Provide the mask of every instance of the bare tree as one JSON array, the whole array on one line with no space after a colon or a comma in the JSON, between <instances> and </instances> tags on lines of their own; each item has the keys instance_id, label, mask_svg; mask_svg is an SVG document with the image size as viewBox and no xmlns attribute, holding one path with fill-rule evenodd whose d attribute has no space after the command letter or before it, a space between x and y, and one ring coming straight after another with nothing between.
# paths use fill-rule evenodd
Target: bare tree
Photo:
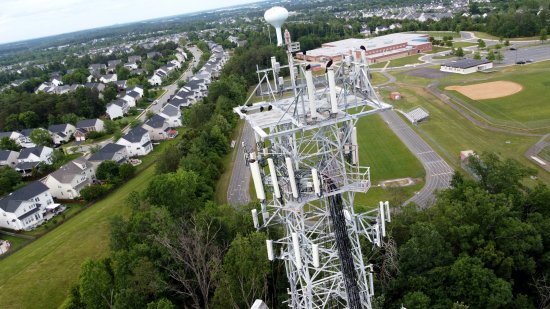
<instances>
[{"instance_id":1,"label":"bare tree","mask_svg":"<svg viewBox=\"0 0 550 309\"><path fill-rule=\"evenodd\" d=\"M171 278L175 280L179 285L171 288L178 293L192 298L194 308L208 308L210 294L217 285L215 275L220 269L224 250L214 241L218 230L213 230L213 221L209 221L204 224L199 225L196 218L192 218L188 223L181 222L173 235L164 235L156 237L157 241L167 249L170 255L176 263L165 267Z\"/></svg>"},{"instance_id":2,"label":"bare tree","mask_svg":"<svg viewBox=\"0 0 550 309\"><path fill-rule=\"evenodd\" d=\"M533 285L537 291L539 298L539 304L538 308L541 309L546 309L550 308L550 284L547 280L547 276L545 275L540 276L542 277L536 278L533 277Z\"/></svg>"},{"instance_id":3,"label":"bare tree","mask_svg":"<svg viewBox=\"0 0 550 309\"><path fill-rule=\"evenodd\" d=\"M399 272L398 259L398 252L397 245L393 237L389 236L383 247L384 249L383 253L381 257L380 271L379 278L382 285L387 289L390 283Z\"/></svg>"}]
</instances>

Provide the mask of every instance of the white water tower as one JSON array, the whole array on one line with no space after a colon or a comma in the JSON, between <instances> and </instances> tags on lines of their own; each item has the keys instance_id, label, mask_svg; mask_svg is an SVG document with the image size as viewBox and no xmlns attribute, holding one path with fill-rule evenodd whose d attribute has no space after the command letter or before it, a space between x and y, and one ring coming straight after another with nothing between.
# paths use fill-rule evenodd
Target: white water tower
<instances>
[{"instance_id":1,"label":"white water tower","mask_svg":"<svg viewBox=\"0 0 550 309\"><path fill-rule=\"evenodd\" d=\"M281 27L288 17L288 12L284 7L275 6L265 12L264 17L267 22L272 25L276 29L277 41L277 45L282 47L283 41Z\"/></svg>"}]
</instances>

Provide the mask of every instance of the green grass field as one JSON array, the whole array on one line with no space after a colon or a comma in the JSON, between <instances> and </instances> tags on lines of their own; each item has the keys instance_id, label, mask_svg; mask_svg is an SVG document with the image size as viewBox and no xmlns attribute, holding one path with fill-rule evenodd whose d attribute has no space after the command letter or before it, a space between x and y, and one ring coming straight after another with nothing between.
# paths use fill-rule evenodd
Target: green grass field
<instances>
[{"instance_id":1,"label":"green grass field","mask_svg":"<svg viewBox=\"0 0 550 309\"><path fill-rule=\"evenodd\" d=\"M513 95L496 99L482 100L472 100L455 91L447 91L451 94L464 101L475 110L481 111L489 120L518 127L534 129L546 127L550 127L550 101L546 94L550 88L550 61L548 61L525 66L518 66L499 72L491 74L486 74L484 80L472 82L472 78L468 76L464 76L460 79L447 80L442 83L441 89L448 85L464 85L475 84L481 82L502 81L510 81L515 82L523 86L523 90Z\"/></svg>"},{"instance_id":2,"label":"green grass field","mask_svg":"<svg viewBox=\"0 0 550 309\"><path fill-rule=\"evenodd\" d=\"M380 181L385 180L409 177L416 178L423 178L425 175L425 171L421 164L408 149L390 129L380 116L376 115L362 118L357 125L359 149L359 161L361 166L370 166L371 180L373 186L377 185ZM366 195L358 194L357 199L357 205L377 205L376 203L381 200L389 200L393 199L392 190L387 190L380 188L373 187ZM410 197L423 186L423 182L414 186L403 188L403 196Z\"/></svg>"},{"instance_id":3,"label":"green grass field","mask_svg":"<svg viewBox=\"0 0 550 309\"><path fill-rule=\"evenodd\" d=\"M0 240L4 240L9 241L11 246L10 250L14 250L20 246L28 242L29 240L18 237L1 234L0 235Z\"/></svg>"},{"instance_id":4,"label":"green grass field","mask_svg":"<svg viewBox=\"0 0 550 309\"><path fill-rule=\"evenodd\" d=\"M399 58L391 60L387 67L399 67L404 66L409 64L422 63L424 63L423 62L419 60L419 55L411 55L413 56L402 57L404 58ZM382 68L386 66L387 62L387 61L383 62L377 63L370 65L369 66L369 67L374 68Z\"/></svg>"},{"instance_id":5,"label":"green grass field","mask_svg":"<svg viewBox=\"0 0 550 309\"><path fill-rule=\"evenodd\" d=\"M480 38L486 40L499 40L499 37L494 36L484 32L472 31L477 38ZM533 37L529 37L509 38L504 38L504 40L509 39L507 40L514 41L522 41L539 40L540 37L539 36L535 36Z\"/></svg>"},{"instance_id":6,"label":"green grass field","mask_svg":"<svg viewBox=\"0 0 550 309\"><path fill-rule=\"evenodd\" d=\"M453 45L454 48L456 48L463 47L461 48L467 47L474 46L478 45L476 43L468 42L454 42Z\"/></svg>"},{"instance_id":7,"label":"green grass field","mask_svg":"<svg viewBox=\"0 0 550 309\"><path fill-rule=\"evenodd\" d=\"M403 86L398 89L402 95L402 100L395 102L396 107L406 110L418 106L425 108L430 114L429 120L414 128L445 160L459 170L459 151L471 149L480 152L486 151L495 152L506 158L513 158L528 166L535 168L537 166L523 156L524 152L531 146L538 141L539 137L529 137L493 132L477 127L457 112L420 87ZM539 178L550 184L550 175L539 168Z\"/></svg>"},{"instance_id":8,"label":"green grass field","mask_svg":"<svg viewBox=\"0 0 550 309\"><path fill-rule=\"evenodd\" d=\"M440 39L444 36L451 36L454 38L460 38L460 34L456 32L452 31L417 31L412 33L425 34L429 34L427 35L432 36L436 39Z\"/></svg>"},{"instance_id":9,"label":"green grass field","mask_svg":"<svg viewBox=\"0 0 550 309\"><path fill-rule=\"evenodd\" d=\"M98 258L106 256L109 251L109 239L108 232L110 219L116 215L129 215L129 209L125 203L126 198L130 192L143 190L154 175L155 167L151 165L134 178L102 200L54 230L23 248L0 262L0 308L57 308L64 300L68 293L68 289L77 282L81 263L88 258Z\"/></svg>"}]
</instances>

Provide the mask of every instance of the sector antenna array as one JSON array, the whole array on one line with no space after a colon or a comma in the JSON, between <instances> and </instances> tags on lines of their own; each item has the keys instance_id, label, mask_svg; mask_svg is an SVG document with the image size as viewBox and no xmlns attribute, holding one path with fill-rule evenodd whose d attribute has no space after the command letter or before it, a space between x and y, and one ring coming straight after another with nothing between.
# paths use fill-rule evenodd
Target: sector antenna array
<instances>
[{"instance_id":1,"label":"sector antenna array","mask_svg":"<svg viewBox=\"0 0 550 309\"><path fill-rule=\"evenodd\" d=\"M312 66L302 63L294 64L289 48L289 65L283 67L273 58L271 67L257 70L259 82L254 93L266 97L264 101L238 107L233 110L253 128L256 143L247 147L246 159L251 171L257 197L260 201L261 208L251 210L256 229L267 229L270 236L284 235L278 239L269 239L266 243L269 260L280 259L284 261L290 288L288 305L292 308L372 308L373 284L373 266L365 263L360 238L365 236L372 246L382 246L385 233L385 224L390 221L389 202L381 202L368 212L356 213L354 208L356 193L367 193L371 185L369 167L360 166L356 124L359 119L392 108L379 99L370 82L367 62L364 51L358 59L347 56L341 64L332 66L314 79ZM281 76L292 74L289 82Z\"/></svg>"}]
</instances>

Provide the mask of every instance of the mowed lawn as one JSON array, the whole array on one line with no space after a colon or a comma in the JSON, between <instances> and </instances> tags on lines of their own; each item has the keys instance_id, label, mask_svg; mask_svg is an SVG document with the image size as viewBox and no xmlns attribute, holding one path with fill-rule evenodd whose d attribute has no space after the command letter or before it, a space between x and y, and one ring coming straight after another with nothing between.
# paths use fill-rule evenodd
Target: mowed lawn
<instances>
[{"instance_id":1,"label":"mowed lawn","mask_svg":"<svg viewBox=\"0 0 550 309\"><path fill-rule=\"evenodd\" d=\"M550 95L550 61L524 66L516 66L511 70L504 72L500 72L488 75L486 80L473 82L466 76L456 85L469 85L482 82L503 81L510 81L515 82L523 86L523 91L510 96L495 99L481 100L472 100L462 95L455 91L448 92L463 100L476 109L497 120L511 123L528 128L537 128L550 126L550 101L547 96Z\"/></svg>"},{"instance_id":2,"label":"mowed lawn","mask_svg":"<svg viewBox=\"0 0 550 309\"><path fill-rule=\"evenodd\" d=\"M357 128L359 148L359 162L361 166L370 166L371 181L374 187L381 181L393 179L410 177L415 178L424 178L425 171L421 164L417 159L393 132L378 114L361 118L357 124ZM392 191L373 187L367 195L359 194L357 197L357 204L372 206L376 206L378 201L392 199ZM421 189L424 183L422 182L417 185L403 189L405 195L411 197L415 191Z\"/></svg>"},{"instance_id":3,"label":"mowed lawn","mask_svg":"<svg viewBox=\"0 0 550 309\"><path fill-rule=\"evenodd\" d=\"M523 155L528 148L538 141L539 137L522 136L493 132L477 127L457 112L421 88L417 87L399 87L402 95L402 100L395 102L396 107L405 110L418 106L425 108L430 114L430 118L415 128L426 141L455 168L459 169L459 151L464 150L474 150L480 153L484 151L496 152L505 158L513 158L528 166L536 168L535 164L526 159ZM539 168L539 179L550 183L550 175Z\"/></svg>"},{"instance_id":4,"label":"mowed lawn","mask_svg":"<svg viewBox=\"0 0 550 309\"><path fill-rule=\"evenodd\" d=\"M77 283L81 263L88 258L96 259L107 256L109 252L109 220L116 215L128 215L130 211L125 202L129 192L143 190L151 179L155 170L155 166L151 165L134 178L112 193L108 197L92 206L48 234L40 238L7 258L0 261L0 308L56 308L61 305L66 297L71 286Z\"/></svg>"}]
</instances>

